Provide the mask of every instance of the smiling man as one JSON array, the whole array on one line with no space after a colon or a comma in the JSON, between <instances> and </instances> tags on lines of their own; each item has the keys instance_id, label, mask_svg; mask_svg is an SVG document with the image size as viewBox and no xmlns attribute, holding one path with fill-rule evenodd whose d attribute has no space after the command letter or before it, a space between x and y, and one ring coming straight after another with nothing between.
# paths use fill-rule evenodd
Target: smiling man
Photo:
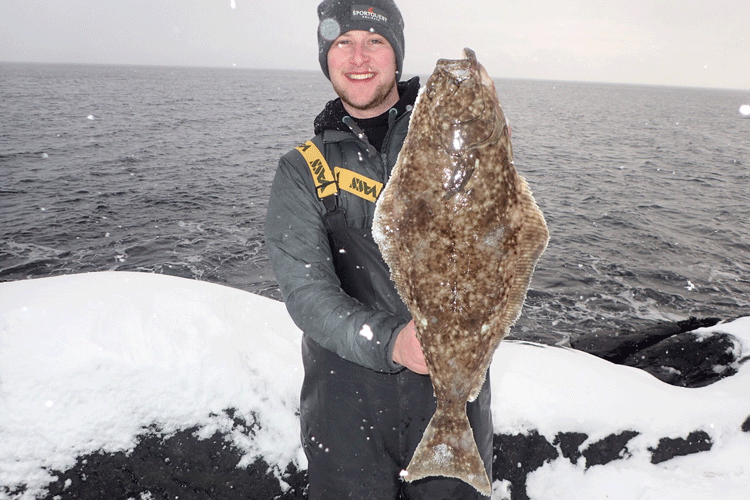
<instances>
[{"instance_id":1,"label":"smiling man","mask_svg":"<svg viewBox=\"0 0 750 500\"><path fill-rule=\"evenodd\" d=\"M395 75L397 74L395 54L389 43L382 35L368 31L354 30L343 34L336 38L328 53L328 61L329 77L347 112L358 118L373 118L385 112L398 102L399 96Z\"/></svg>"},{"instance_id":2,"label":"smiling man","mask_svg":"<svg viewBox=\"0 0 750 500\"><path fill-rule=\"evenodd\" d=\"M400 473L407 465L437 405L424 358L409 312L391 283L389 271L371 234L375 203L392 170L407 133L411 111L419 90L418 77L400 83L404 53L403 19L393 0L324 0L318 7L319 62L339 98L328 102L314 122L315 137L281 157L272 186L266 221L266 242L273 269L289 313L302 332L302 356L305 373L300 402L301 440L308 460L309 500L477 499L482 498L474 488L454 478L435 477L409 483L401 481ZM474 402L467 404L467 412L489 474L492 454L492 431L489 381Z\"/></svg>"}]
</instances>

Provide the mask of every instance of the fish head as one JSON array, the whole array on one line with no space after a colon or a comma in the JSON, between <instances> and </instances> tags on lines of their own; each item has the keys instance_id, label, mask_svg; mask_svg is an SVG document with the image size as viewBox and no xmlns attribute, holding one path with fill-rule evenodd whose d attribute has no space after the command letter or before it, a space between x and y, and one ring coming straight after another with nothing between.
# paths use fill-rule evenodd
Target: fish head
<instances>
[{"instance_id":1,"label":"fish head","mask_svg":"<svg viewBox=\"0 0 750 500\"><path fill-rule=\"evenodd\" d=\"M471 178L484 148L501 140L507 140L510 153L509 130L506 119L499 103L494 83L483 66L479 63L473 50L466 48L462 60L440 59L433 73L429 78L419 100L423 115L435 121L431 129L437 131L434 138L437 142L434 146L439 148L451 158L450 167L443 172L444 186L450 197L464 189Z\"/></svg>"}]
</instances>

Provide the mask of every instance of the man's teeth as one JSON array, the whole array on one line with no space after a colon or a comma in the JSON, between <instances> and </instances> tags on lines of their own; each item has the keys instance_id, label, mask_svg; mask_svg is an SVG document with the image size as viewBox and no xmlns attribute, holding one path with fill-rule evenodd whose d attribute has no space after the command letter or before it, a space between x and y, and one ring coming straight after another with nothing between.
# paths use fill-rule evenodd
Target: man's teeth
<instances>
[{"instance_id":1,"label":"man's teeth","mask_svg":"<svg viewBox=\"0 0 750 500\"><path fill-rule=\"evenodd\" d=\"M374 73L368 73L366 74L348 74L349 78L356 80L363 80L374 77Z\"/></svg>"}]
</instances>

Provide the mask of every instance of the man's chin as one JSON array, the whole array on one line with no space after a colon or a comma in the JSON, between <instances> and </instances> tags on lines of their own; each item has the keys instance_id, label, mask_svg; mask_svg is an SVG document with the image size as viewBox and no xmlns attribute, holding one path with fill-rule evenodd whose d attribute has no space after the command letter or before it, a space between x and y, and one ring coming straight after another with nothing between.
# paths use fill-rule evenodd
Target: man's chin
<instances>
[{"instance_id":1,"label":"man's chin","mask_svg":"<svg viewBox=\"0 0 750 500\"><path fill-rule=\"evenodd\" d=\"M351 111L354 110L361 114L368 114L368 115L384 105L391 95L391 91L384 93L379 93L369 98L365 98L357 99L344 92L337 92L339 96L344 104L346 109ZM394 104L399 99L395 98ZM396 97L398 94L396 90Z\"/></svg>"},{"instance_id":2,"label":"man's chin","mask_svg":"<svg viewBox=\"0 0 750 500\"><path fill-rule=\"evenodd\" d=\"M359 102L346 99L342 97L342 102L352 109L359 111L370 111L376 108L381 105L384 100L382 98L366 102Z\"/></svg>"}]
</instances>

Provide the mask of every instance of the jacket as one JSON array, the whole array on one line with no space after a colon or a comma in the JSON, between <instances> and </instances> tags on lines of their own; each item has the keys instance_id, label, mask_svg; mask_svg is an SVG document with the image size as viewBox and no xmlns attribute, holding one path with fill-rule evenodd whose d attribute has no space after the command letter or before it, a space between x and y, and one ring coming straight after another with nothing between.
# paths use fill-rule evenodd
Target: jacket
<instances>
[{"instance_id":1,"label":"jacket","mask_svg":"<svg viewBox=\"0 0 750 500\"><path fill-rule=\"evenodd\" d=\"M404 368L392 361L395 337L408 321L410 317L362 303L344 290L341 278L337 274L334 254L331 249L330 230L326 223L327 209L318 197L309 167L298 150L292 150L281 158L273 181L266 218L265 239L273 270L290 316L308 338L344 359L379 372L395 372ZM315 121L316 135L312 140L322 152L331 168L338 166L356 172L385 185L395 164L407 133L411 111L410 105L399 112L391 111L388 130L379 152L363 138L342 124L339 110L344 109L338 99L329 103ZM367 234L371 231L375 204L342 189L337 198L338 207L343 210L347 227ZM398 84L402 102L407 95L415 97L420 84L416 78Z\"/></svg>"}]
</instances>

